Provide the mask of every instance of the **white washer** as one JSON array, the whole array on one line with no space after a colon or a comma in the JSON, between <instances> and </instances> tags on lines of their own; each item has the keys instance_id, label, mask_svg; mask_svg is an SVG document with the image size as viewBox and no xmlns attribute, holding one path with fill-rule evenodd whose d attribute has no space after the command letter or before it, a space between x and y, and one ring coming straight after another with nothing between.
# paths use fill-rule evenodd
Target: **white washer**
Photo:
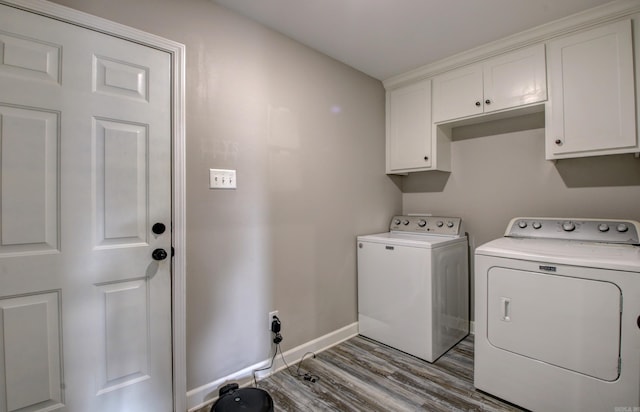
<instances>
[{"instance_id":1,"label":"white washer","mask_svg":"<svg viewBox=\"0 0 640 412\"><path fill-rule=\"evenodd\" d=\"M358 237L358 317L360 334L430 362L434 361L467 335L469 331L469 283L467 238L462 231L460 218L424 216L397 216L392 219L389 232Z\"/></svg>"},{"instance_id":2,"label":"white washer","mask_svg":"<svg viewBox=\"0 0 640 412\"><path fill-rule=\"evenodd\" d=\"M640 411L640 315L640 225L634 221L581 219L516 218L511 221L504 237L479 246L475 252L475 362L474 383L477 388L533 411Z\"/></svg>"}]
</instances>

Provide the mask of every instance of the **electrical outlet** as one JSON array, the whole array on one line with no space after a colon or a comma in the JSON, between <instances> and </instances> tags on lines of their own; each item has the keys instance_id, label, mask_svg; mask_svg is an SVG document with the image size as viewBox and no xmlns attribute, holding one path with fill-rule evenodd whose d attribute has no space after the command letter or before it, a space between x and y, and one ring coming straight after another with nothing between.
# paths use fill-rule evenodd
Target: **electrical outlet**
<instances>
[{"instance_id":1,"label":"electrical outlet","mask_svg":"<svg viewBox=\"0 0 640 412\"><path fill-rule=\"evenodd\" d=\"M275 316L279 318L279 311L275 310L276 311L269 312L268 318L269 316L268 326L268 330L271 331L271 326L274 315Z\"/></svg>"}]
</instances>

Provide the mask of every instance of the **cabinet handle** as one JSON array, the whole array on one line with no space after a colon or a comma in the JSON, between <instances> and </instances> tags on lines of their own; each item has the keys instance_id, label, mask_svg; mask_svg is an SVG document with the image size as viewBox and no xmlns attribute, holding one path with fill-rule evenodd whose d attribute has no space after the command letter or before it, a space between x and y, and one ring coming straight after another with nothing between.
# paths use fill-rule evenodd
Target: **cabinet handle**
<instances>
[{"instance_id":1,"label":"cabinet handle","mask_svg":"<svg viewBox=\"0 0 640 412\"><path fill-rule=\"evenodd\" d=\"M490 103L491 105L491 100L490 99L486 99L485 102L485 104L489 105Z\"/></svg>"},{"instance_id":2,"label":"cabinet handle","mask_svg":"<svg viewBox=\"0 0 640 412\"><path fill-rule=\"evenodd\" d=\"M478 108L479 107L481 106L481 102L480 101L476 101L475 104Z\"/></svg>"},{"instance_id":3,"label":"cabinet handle","mask_svg":"<svg viewBox=\"0 0 640 412\"><path fill-rule=\"evenodd\" d=\"M424 160L427 161L429 160L429 157L428 156L424 156Z\"/></svg>"},{"instance_id":4,"label":"cabinet handle","mask_svg":"<svg viewBox=\"0 0 640 412\"><path fill-rule=\"evenodd\" d=\"M562 140L560 139L556 139L555 142L555 144L559 146L562 145Z\"/></svg>"}]
</instances>

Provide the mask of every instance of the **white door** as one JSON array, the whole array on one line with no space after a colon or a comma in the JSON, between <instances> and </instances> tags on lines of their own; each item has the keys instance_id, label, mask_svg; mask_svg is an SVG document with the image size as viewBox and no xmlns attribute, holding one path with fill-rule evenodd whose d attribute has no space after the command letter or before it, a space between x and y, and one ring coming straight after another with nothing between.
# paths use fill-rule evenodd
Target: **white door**
<instances>
[{"instance_id":1,"label":"white door","mask_svg":"<svg viewBox=\"0 0 640 412\"><path fill-rule=\"evenodd\" d=\"M433 122L437 123L483 113L483 64L475 64L447 72L434 78L433 83Z\"/></svg>"},{"instance_id":2,"label":"white door","mask_svg":"<svg viewBox=\"0 0 640 412\"><path fill-rule=\"evenodd\" d=\"M388 92L388 106L389 118L387 142L388 154L387 172L402 170L428 168L432 165L431 146L431 80L425 80L418 83Z\"/></svg>"},{"instance_id":3,"label":"white door","mask_svg":"<svg viewBox=\"0 0 640 412\"><path fill-rule=\"evenodd\" d=\"M547 110L546 140L547 158L601 155L633 151L637 146L632 27L631 20L625 20L555 40L549 43L548 49L551 110Z\"/></svg>"},{"instance_id":4,"label":"white door","mask_svg":"<svg viewBox=\"0 0 640 412\"><path fill-rule=\"evenodd\" d=\"M597 280L568 277L497 267L489 268L487 282L487 339L495 347L568 370L607 381L615 381L619 376L619 370L622 291L613 283Z\"/></svg>"},{"instance_id":5,"label":"white door","mask_svg":"<svg viewBox=\"0 0 640 412\"><path fill-rule=\"evenodd\" d=\"M0 7L0 411L172 411L171 328L171 259L157 260L151 256L155 249L171 250L171 169L170 102L171 62L167 53L10 7Z\"/></svg>"},{"instance_id":6,"label":"white door","mask_svg":"<svg viewBox=\"0 0 640 412\"><path fill-rule=\"evenodd\" d=\"M545 48L543 43L491 59L484 63L483 77L484 81L484 113L512 108L543 101L547 99L546 79Z\"/></svg>"}]
</instances>

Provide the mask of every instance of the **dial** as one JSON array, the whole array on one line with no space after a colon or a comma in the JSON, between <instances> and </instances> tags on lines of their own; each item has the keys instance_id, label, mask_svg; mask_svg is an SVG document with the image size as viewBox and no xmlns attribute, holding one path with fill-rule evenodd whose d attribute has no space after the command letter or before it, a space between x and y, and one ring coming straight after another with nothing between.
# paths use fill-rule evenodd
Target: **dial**
<instances>
[{"instance_id":1,"label":"dial","mask_svg":"<svg viewBox=\"0 0 640 412\"><path fill-rule=\"evenodd\" d=\"M536 229L536 230L541 228L542 226L540 222L534 222L532 225L533 228Z\"/></svg>"},{"instance_id":2,"label":"dial","mask_svg":"<svg viewBox=\"0 0 640 412\"><path fill-rule=\"evenodd\" d=\"M562 224L562 226L563 230L569 232L575 230L575 225L574 223L570 221L567 221Z\"/></svg>"},{"instance_id":3,"label":"dial","mask_svg":"<svg viewBox=\"0 0 640 412\"><path fill-rule=\"evenodd\" d=\"M527 227L527 223L525 221L522 221L518 222L518 227L522 229L526 228Z\"/></svg>"},{"instance_id":4,"label":"dial","mask_svg":"<svg viewBox=\"0 0 640 412\"><path fill-rule=\"evenodd\" d=\"M439 221L437 223L437 227L443 227L444 223L445 222Z\"/></svg>"},{"instance_id":5,"label":"dial","mask_svg":"<svg viewBox=\"0 0 640 412\"><path fill-rule=\"evenodd\" d=\"M623 233L628 231L628 226L625 224L618 224L617 227L617 231Z\"/></svg>"},{"instance_id":6,"label":"dial","mask_svg":"<svg viewBox=\"0 0 640 412\"><path fill-rule=\"evenodd\" d=\"M399 225L401 222L401 220L399 219L395 219L394 222L395 225Z\"/></svg>"},{"instance_id":7,"label":"dial","mask_svg":"<svg viewBox=\"0 0 640 412\"><path fill-rule=\"evenodd\" d=\"M451 228L455 225L454 224L452 221L448 221L447 223L447 227L450 228Z\"/></svg>"},{"instance_id":8,"label":"dial","mask_svg":"<svg viewBox=\"0 0 640 412\"><path fill-rule=\"evenodd\" d=\"M605 232L609 231L610 227L606 224L603 223L598 226L598 230L601 232Z\"/></svg>"},{"instance_id":9,"label":"dial","mask_svg":"<svg viewBox=\"0 0 640 412\"><path fill-rule=\"evenodd\" d=\"M420 227L425 227L427 222L423 219L420 219L422 220L419 220L418 225Z\"/></svg>"},{"instance_id":10,"label":"dial","mask_svg":"<svg viewBox=\"0 0 640 412\"><path fill-rule=\"evenodd\" d=\"M409 220L404 220L402 223L406 226L407 225L410 223Z\"/></svg>"}]
</instances>

